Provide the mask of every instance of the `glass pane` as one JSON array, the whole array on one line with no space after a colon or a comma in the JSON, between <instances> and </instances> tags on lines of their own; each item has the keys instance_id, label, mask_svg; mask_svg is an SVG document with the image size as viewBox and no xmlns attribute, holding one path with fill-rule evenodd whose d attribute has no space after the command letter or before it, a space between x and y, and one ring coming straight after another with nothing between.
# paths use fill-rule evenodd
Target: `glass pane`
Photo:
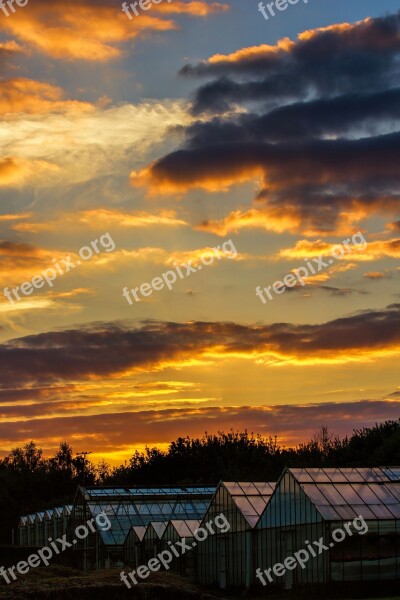
<instances>
[{"instance_id":1,"label":"glass pane","mask_svg":"<svg viewBox=\"0 0 400 600\"><path fill-rule=\"evenodd\" d=\"M252 494L256 494L259 492L258 491L254 485L253 483L247 482L239 482L239 485L246 495Z\"/></svg>"},{"instance_id":2,"label":"glass pane","mask_svg":"<svg viewBox=\"0 0 400 600\"><path fill-rule=\"evenodd\" d=\"M358 516L357 515L356 508L357 508L356 506L354 510L349 506L336 506L335 509L339 515L342 519L353 519Z\"/></svg>"},{"instance_id":3,"label":"glass pane","mask_svg":"<svg viewBox=\"0 0 400 600\"><path fill-rule=\"evenodd\" d=\"M290 469L290 471L293 475L300 483L304 483L308 482L312 483L314 480L313 476L311 476L305 469L301 469L295 468L294 469Z\"/></svg>"},{"instance_id":4,"label":"glass pane","mask_svg":"<svg viewBox=\"0 0 400 600\"><path fill-rule=\"evenodd\" d=\"M400 485L391 483L387 483L385 487L390 490L391 493L399 500L400 500Z\"/></svg>"},{"instance_id":5,"label":"glass pane","mask_svg":"<svg viewBox=\"0 0 400 600\"><path fill-rule=\"evenodd\" d=\"M378 519L392 519L393 517L391 513L389 511L385 506L381 504L376 504L378 505L370 505L369 507L374 513Z\"/></svg>"},{"instance_id":6,"label":"glass pane","mask_svg":"<svg viewBox=\"0 0 400 600\"><path fill-rule=\"evenodd\" d=\"M244 493L238 483L234 482L230 482L226 483L224 481L224 485L231 495L243 495Z\"/></svg>"},{"instance_id":7,"label":"glass pane","mask_svg":"<svg viewBox=\"0 0 400 600\"><path fill-rule=\"evenodd\" d=\"M358 514L356 515L365 518L363 519L371 520L375 520L376 518L375 514L373 513L369 507L364 504L362 505L358 505L353 507L355 512Z\"/></svg>"},{"instance_id":8,"label":"glass pane","mask_svg":"<svg viewBox=\"0 0 400 600\"><path fill-rule=\"evenodd\" d=\"M308 473L311 475L314 482L323 483L328 483L331 481L329 477L325 472L323 469L307 469Z\"/></svg>"},{"instance_id":9,"label":"glass pane","mask_svg":"<svg viewBox=\"0 0 400 600\"><path fill-rule=\"evenodd\" d=\"M397 498L392 495L390 491L385 487L387 486L374 485L373 489L375 493L383 504L397 504L398 502Z\"/></svg>"},{"instance_id":10,"label":"glass pane","mask_svg":"<svg viewBox=\"0 0 400 600\"><path fill-rule=\"evenodd\" d=\"M332 482L343 483L347 483L348 481L343 471L345 471L346 470L339 469L335 469L325 468L324 470L327 474Z\"/></svg>"},{"instance_id":11,"label":"glass pane","mask_svg":"<svg viewBox=\"0 0 400 600\"><path fill-rule=\"evenodd\" d=\"M340 517L334 508L328 505L321 505L317 507L319 512L325 520L335 520L340 519Z\"/></svg>"},{"instance_id":12,"label":"glass pane","mask_svg":"<svg viewBox=\"0 0 400 600\"><path fill-rule=\"evenodd\" d=\"M382 469L384 474L391 480L389 481L400 481L400 468L398 467L391 467L393 468Z\"/></svg>"},{"instance_id":13,"label":"glass pane","mask_svg":"<svg viewBox=\"0 0 400 600\"><path fill-rule=\"evenodd\" d=\"M377 470L370 469L364 468L366 469L358 468L359 473L363 476L364 480L364 481L369 482L381 483L382 479Z\"/></svg>"},{"instance_id":14,"label":"glass pane","mask_svg":"<svg viewBox=\"0 0 400 600\"><path fill-rule=\"evenodd\" d=\"M342 489L349 484L340 485L335 487L333 484L321 484L317 486L320 491L327 499L332 505L340 505L347 504L343 497L338 490L342 490Z\"/></svg>"},{"instance_id":15,"label":"glass pane","mask_svg":"<svg viewBox=\"0 0 400 600\"><path fill-rule=\"evenodd\" d=\"M346 503L353 505L354 504L360 504L364 502L362 500L355 490L355 486L348 484L339 485L335 486L336 490L339 490L344 499Z\"/></svg>"},{"instance_id":16,"label":"glass pane","mask_svg":"<svg viewBox=\"0 0 400 600\"><path fill-rule=\"evenodd\" d=\"M330 505L329 501L325 498L319 489L317 485L307 484L303 484L302 488L306 494L311 500L315 504L318 506L321 505Z\"/></svg>"},{"instance_id":17,"label":"glass pane","mask_svg":"<svg viewBox=\"0 0 400 600\"><path fill-rule=\"evenodd\" d=\"M233 499L235 503L238 507L241 512L246 516L258 516L257 513L254 508L250 503L248 499L244 497L235 497Z\"/></svg>"},{"instance_id":18,"label":"glass pane","mask_svg":"<svg viewBox=\"0 0 400 600\"><path fill-rule=\"evenodd\" d=\"M248 498L253 507L254 507L256 514L261 515L265 509L267 502L268 501L260 496L253 496L249 498Z\"/></svg>"}]
</instances>

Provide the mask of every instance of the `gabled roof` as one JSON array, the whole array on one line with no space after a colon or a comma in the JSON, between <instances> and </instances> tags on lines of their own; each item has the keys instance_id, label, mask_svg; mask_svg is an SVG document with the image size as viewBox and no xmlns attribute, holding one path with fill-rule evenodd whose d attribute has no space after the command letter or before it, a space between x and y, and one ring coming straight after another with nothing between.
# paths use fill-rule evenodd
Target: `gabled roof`
<instances>
[{"instance_id":1,"label":"gabled roof","mask_svg":"<svg viewBox=\"0 0 400 600\"><path fill-rule=\"evenodd\" d=\"M73 506L71 505L67 505L63 507L63 513L65 516L69 516L71 515Z\"/></svg>"},{"instance_id":2,"label":"gabled roof","mask_svg":"<svg viewBox=\"0 0 400 600\"><path fill-rule=\"evenodd\" d=\"M151 536L152 531L154 531L158 539L161 539L165 531L167 526L167 522L151 522L147 528L146 532L145 537Z\"/></svg>"},{"instance_id":3,"label":"gabled roof","mask_svg":"<svg viewBox=\"0 0 400 600\"><path fill-rule=\"evenodd\" d=\"M140 542L141 541L142 541L146 532L147 528L148 527L142 526L132 526L131 531L133 531L136 535Z\"/></svg>"},{"instance_id":4,"label":"gabled roof","mask_svg":"<svg viewBox=\"0 0 400 600\"><path fill-rule=\"evenodd\" d=\"M41 511L28 515L24 515L20 517L20 525L25 525L36 522L41 522L45 519L51 520L60 517L64 514L68 516L71 514L72 509L72 505L65 505L67 506L46 509L45 511ZM24 522L21 520L24 519Z\"/></svg>"},{"instance_id":5,"label":"gabled roof","mask_svg":"<svg viewBox=\"0 0 400 600\"><path fill-rule=\"evenodd\" d=\"M35 515L35 522L43 522L45 516L45 512L43 511L39 512L38 511Z\"/></svg>"},{"instance_id":6,"label":"gabled roof","mask_svg":"<svg viewBox=\"0 0 400 600\"><path fill-rule=\"evenodd\" d=\"M200 520L170 520L170 524L175 530L179 537L183 538L186 537L193 537L195 531L199 528L200 524Z\"/></svg>"},{"instance_id":7,"label":"gabled roof","mask_svg":"<svg viewBox=\"0 0 400 600\"><path fill-rule=\"evenodd\" d=\"M254 528L266 507L272 495L276 485L275 483L259 482L222 482L221 484L226 488L234 503L240 511L249 525Z\"/></svg>"},{"instance_id":8,"label":"gabled roof","mask_svg":"<svg viewBox=\"0 0 400 600\"><path fill-rule=\"evenodd\" d=\"M357 517L362 517L367 520L384 520L400 518L400 467L395 467L376 468L295 468L287 470L299 484L301 488L324 519L329 521L353 519Z\"/></svg>"}]
</instances>

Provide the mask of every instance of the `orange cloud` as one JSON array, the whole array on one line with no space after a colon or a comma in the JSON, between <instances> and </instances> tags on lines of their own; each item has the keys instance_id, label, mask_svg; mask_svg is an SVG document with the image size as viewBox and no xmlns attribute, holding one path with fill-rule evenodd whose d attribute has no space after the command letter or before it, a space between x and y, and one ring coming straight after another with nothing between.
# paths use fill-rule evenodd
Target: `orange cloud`
<instances>
[{"instance_id":1,"label":"orange cloud","mask_svg":"<svg viewBox=\"0 0 400 600\"><path fill-rule=\"evenodd\" d=\"M366 278L370 279L375 280L381 279L385 277L385 274L381 272L368 272L364 274L363 277Z\"/></svg>"},{"instance_id":2,"label":"orange cloud","mask_svg":"<svg viewBox=\"0 0 400 600\"><path fill-rule=\"evenodd\" d=\"M109 2L109 4L101 1L79 0L72 4L63 0L36 0L23 9L18 11L10 18L1 20L0 28L31 45L40 51L57 59L65 58L74 60L105 61L121 56L120 45L133 39L147 31L166 31L178 28L175 22L162 16L158 17L145 13L138 18L129 20L118 4ZM186 14L200 18L228 8L225 4L197 2L174 2L171 6L167 3L163 3L152 11L153 14L165 15L174 14Z\"/></svg>"},{"instance_id":3,"label":"orange cloud","mask_svg":"<svg viewBox=\"0 0 400 600\"><path fill-rule=\"evenodd\" d=\"M40 160L30 160L12 157L8 157L6 158L0 159L0 187L17 187L33 181L42 180L43 176L51 173L55 173L60 171L59 167L46 161Z\"/></svg>"},{"instance_id":4,"label":"orange cloud","mask_svg":"<svg viewBox=\"0 0 400 600\"><path fill-rule=\"evenodd\" d=\"M216 2L205 2L197 0L186 2L173 0L175 1L171 3L154 4L151 9L155 12L159 12L163 14L184 14L199 17L206 17L209 15L227 11L230 9L229 4Z\"/></svg>"},{"instance_id":5,"label":"orange cloud","mask_svg":"<svg viewBox=\"0 0 400 600\"><path fill-rule=\"evenodd\" d=\"M304 215L298 206L294 206L288 203L284 207L271 205L264 208L252 208L248 210L235 210L222 219L205 221L196 226L196 230L209 232L221 236L225 236L231 232L237 232L243 229L263 229L277 233L289 232L296 233L301 229L306 236L324 235L347 235L356 231L355 225L367 215L366 210L360 207L350 212L343 212L339 214L334 231L324 229L323 226L318 227L313 221L312 215Z\"/></svg>"},{"instance_id":6,"label":"orange cloud","mask_svg":"<svg viewBox=\"0 0 400 600\"><path fill-rule=\"evenodd\" d=\"M20 220L24 220L32 217L32 213L18 213L16 214L8 214L0 215L0 222L4 222Z\"/></svg>"},{"instance_id":7,"label":"orange cloud","mask_svg":"<svg viewBox=\"0 0 400 600\"><path fill-rule=\"evenodd\" d=\"M311 258L320 255L328 256L337 254L337 258L354 261L368 261L379 260L386 257L393 258L400 258L400 239L393 239L389 240L385 240L370 242L365 248L361 247L360 240L355 244L349 242L350 253L341 243L335 244L325 242L321 240L314 241L302 240L297 242L293 248L288 248L282 249L279 253L279 258L290 259L296 259ZM340 257L340 247L342 247L344 252Z\"/></svg>"},{"instance_id":8,"label":"orange cloud","mask_svg":"<svg viewBox=\"0 0 400 600\"><path fill-rule=\"evenodd\" d=\"M15 41L14 40L10 40L5 42L0 42L0 52L15 53L19 53L23 51L21 46Z\"/></svg>"},{"instance_id":9,"label":"orange cloud","mask_svg":"<svg viewBox=\"0 0 400 600\"><path fill-rule=\"evenodd\" d=\"M68 272L63 266L68 257L70 257L71 263L75 265L80 264L80 269L91 269L96 268L96 264L106 264L111 261L111 254L107 253L94 254L92 259L87 262L80 263L80 258L76 253L51 249L43 248L28 244L5 241L0 241L0 285L11 287L33 279L32 278L41 274L44 269L55 268L57 263L63 272L60 276ZM63 297L66 297L80 293L88 293L87 288L79 288L73 293L69 292ZM47 295L48 298L62 297L58 292L57 295Z\"/></svg>"},{"instance_id":10,"label":"orange cloud","mask_svg":"<svg viewBox=\"0 0 400 600\"><path fill-rule=\"evenodd\" d=\"M51 266L54 258L58 260L65 258L65 254L58 252L34 246L28 244L0 241L0 264L1 268L0 281L2 285L9 285L13 282L17 284L32 279L32 277L39 274L42 270Z\"/></svg>"},{"instance_id":11,"label":"orange cloud","mask_svg":"<svg viewBox=\"0 0 400 600\"><path fill-rule=\"evenodd\" d=\"M69 226L75 230L77 225L96 229L109 226L125 228L141 228L165 226L172 227L188 226L187 222L181 219L177 218L175 211L167 210L162 210L157 214L144 211L138 211L130 212L114 209L99 208L91 210L83 211L72 214L64 213L53 220L38 222L30 222L18 223L12 226L13 230L21 232L38 233L49 231L57 231L62 224L64 232Z\"/></svg>"},{"instance_id":12,"label":"orange cloud","mask_svg":"<svg viewBox=\"0 0 400 600\"><path fill-rule=\"evenodd\" d=\"M220 63L226 64L227 63L244 63L247 61L251 61L268 58L278 54L283 50L287 52L291 50L296 44L286 37L278 40L275 46L265 44L243 48L227 55L219 54L212 55L210 58L199 64L212 64L216 65Z\"/></svg>"},{"instance_id":13,"label":"orange cloud","mask_svg":"<svg viewBox=\"0 0 400 600\"><path fill-rule=\"evenodd\" d=\"M25 78L17 78L0 81L0 109L2 113L16 113L41 114L51 112L77 111L81 112L95 109L90 103L63 99L63 90L59 87L49 84Z\"/></svg>"},{"instance_id":14,"label":"orange cloud","mask_svg":"<svg viewBox=\"0 0 400 600\"><path fill-rule=\"evenodd\" d=\"M252 209L245 211L237 210L232 212L221 220L205 221L194 228L200 231L206 231L220 236L224 236L231 232L237 232L242 229L251 228L260 228L279 233L286 231L293 232L297 231L301 224L301 218L295 211L287 210L282 210L278 208L272 208L265 210Z\"/></svg>"}]
</instances>

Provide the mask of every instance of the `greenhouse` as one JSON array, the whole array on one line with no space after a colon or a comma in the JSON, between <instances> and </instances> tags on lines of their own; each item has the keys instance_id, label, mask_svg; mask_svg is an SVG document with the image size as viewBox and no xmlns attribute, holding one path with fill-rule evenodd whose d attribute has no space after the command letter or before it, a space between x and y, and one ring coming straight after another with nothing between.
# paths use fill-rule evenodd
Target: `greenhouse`
<instances>
[{"instance_id":1,"label":"greenhouse","mask_svg":"<svg viewBox=\"0 0 400 600\"><path fill-rule=\"evenodd\" d=\"M161 550L170 550L170 546L182 541L183 539L189 545L193 544L195 531L200 527L200 520L171 520L168 524L161 540ZM174 558L170 565L170 569L182 576L193 579L195 576L195 552L191 551L180 555L179 558L174 557Z\"/></svg>"},{"instance_id":2,"label":"greenhouse","mask_svg":"<svg viewBox=\"0 0 400 600\"><path fill-rule=\"evenodd\" d=\"M216 533L197 545L197 578L201 584L216 584L223 589L227 587L248 587L252 582L254 575L254 528L262 515L272 495L275 483L228 482L221 482L214 496L209 508L202 521L202 527L216 518L219 514L223 513L230 524L229 531L224 532L215 528Z\"/></svg>"},{"instance_id":3,"label":"greenhouse","mask_svg":"<svg viewBox=\"0 0 400 600\"><path fill-rule=\"evenodd\" d=\"M132 548L124 546L130 531L133 526L147 527L151 522L161 522L166 523L172 519L202 519L216 488L205 486L141 488L129 487L110 488L106 487L98 488L85 488L80 486L75 497L69 528L69 537L74 538L74 532L79 525L84 525L101 513L105 513L111 525L109 529L97 527L95 532L91 532L83 539L79 539L73 550L80 552L80 566L85 570L91 570L113 566L122 566L124 562L124 555L132 555Z\"/></svg>"},{"instance_id":4,"label":"greenhouse","mask_svg":"<svg viewBox=\"0 0 400 600\"><path fill-rule=\"evenodd\" d=\"M140 566L144 562L142 541L146 532L147 526L132 526L130 529L127 537L124 544L124 563L131 566L136 567Z\"/></svg>"},{"instance_id":5,"label":"greenhouse","mask_svg":"<svg viewBox=\"0 0 400 600\"><path fill-rule=\"evenodd\" d=\"M18 545L39 546L45 546L49 537L55 539L67 531L67 524L71 513L72 505L54 508L20 517L18 526L17 541Z\"/></svg>"},{"instance_id":6,"label":"greenhouse","mask_svg":"<svg viewBox=\"0 0 400 600\"><path fill-rule=\"evenodd\" d=\"M297 585L322 584L329 583L338 587L345 582L394 582L400 578L400 468L348 468L302 469L285 469L278 483L274 494L257 526L257 553L258 583L270 585L275 584L289 589ZM306 550L310 558L293 566L293 561L288 561L283 568L276 567L297 552Z\"/></svg>"}]
</instances>

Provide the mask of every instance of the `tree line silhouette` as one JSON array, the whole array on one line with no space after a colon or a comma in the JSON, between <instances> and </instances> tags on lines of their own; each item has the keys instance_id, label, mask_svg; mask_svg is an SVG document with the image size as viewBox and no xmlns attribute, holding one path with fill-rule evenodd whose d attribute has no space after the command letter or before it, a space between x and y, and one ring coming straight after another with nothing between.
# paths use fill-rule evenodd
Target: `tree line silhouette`
<instances>
[{"instance_id":1,"label":"tree line silhouette","mask_svg":"<svg viewBox=\"0 0 400 600\"><path fill-rule=\"evenodd\" d=\"M180 437L171 443L165 452L155 448L146 448L145 452L135 452L127 464L112 468L103 461L95 465L83 456L74 456L70 443L62 442L54 456L46 458L35 442L31 441L21 448L13 448L9 455L0 460L0 543L11 543L11 528L16 527L18 516L65 504L72 503L78 485L155 485L216 484L221 480L230 481L276 481L285 467L336 467L400 465L400 419L387 421L369 428L354 430L352 435L341 438L331 435L327 427L323 427L311 440L292 448L286 448L280 445L276 437L264 437L251 433L234 431L211 434L206 433L200 438Z\"/></svg>"}]
</instances>

